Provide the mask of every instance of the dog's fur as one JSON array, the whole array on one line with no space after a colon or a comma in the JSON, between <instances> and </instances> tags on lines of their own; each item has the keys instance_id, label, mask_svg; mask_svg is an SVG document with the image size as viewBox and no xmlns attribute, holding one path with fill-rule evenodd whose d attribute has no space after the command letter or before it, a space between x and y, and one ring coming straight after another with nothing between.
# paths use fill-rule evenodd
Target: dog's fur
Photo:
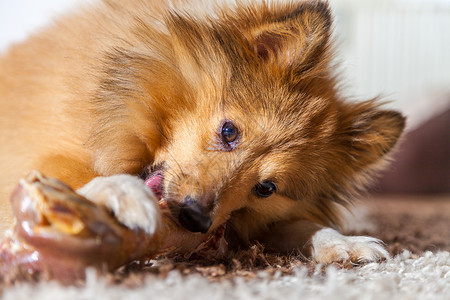
<instances>
[{"instance_id":1,"label":"dog's fur","mask_svg":"<svg viewBox=\"0 0 450 300\"><path fill-rule=\"evenodd\" d=\"M277 252L301 248L321 226L337 227L340 222L338 207L361 190L380 167L400 136L404 126L404 119L398 112L382 110L375 100L355 103L346 102L339 94L331 63L332 53L331 41L332 19L327 3L319 1L274 1L216 5L210 1L160 0L105 1L57 20L54 25L19 45L13 46L0 61L0 168L0 193L3 224L10 222L7 197L18 180L34 168L78 188L96 177L124 173L137 174L162 167L164 194L172 203L181 203L188 196L195 200L213 220L212 230L227 221L229 239L240 246L256 239ZM221 125L228 119L239 129L239 137L230 149L220 137ZM275 182L279 190L268 198L255 196L254 186L266 180Z\"/></svg>"}]
</instances>

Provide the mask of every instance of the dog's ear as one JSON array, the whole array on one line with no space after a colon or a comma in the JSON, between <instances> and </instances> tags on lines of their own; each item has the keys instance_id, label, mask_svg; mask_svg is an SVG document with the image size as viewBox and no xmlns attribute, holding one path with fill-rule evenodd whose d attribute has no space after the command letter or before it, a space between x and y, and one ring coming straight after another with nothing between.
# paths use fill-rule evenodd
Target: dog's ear
<instances>
[{"instance_id":1,"label":"dog's ear","mask_svg":"<svg viewBox=\"0 0 450 300\"><path fill-rule=\"evenodd\" d=\"M251 20L248 30L247 37L254 52L258 58L266 61L273 62L280 67L292 69L297 73L302 73L311 69L319 64L326 62L332 23L332 18L330 9L327 3L322 1L309 1L295 4L291 3L283 4L268 4L264 2L261 6L256 7L248 12L251 17L247 18Z\"/></svg>"},{"instance_id":2,"label":"dog's ear","mask_svg":"<svg viewBox=\"0 0 450 300\"><path fill-rule=\"evenodd\" d=\"M347 120L342 123L345 124L341 131L347 153L350 157L349 163L358 168L365 168L379 162L395 145L403 132L405 125L405 117L398 112L389 110L381 110L375 107L368 107L368 103L372 103L371 101L356 106L347 116Z\"/></svg>"}]
</instances>

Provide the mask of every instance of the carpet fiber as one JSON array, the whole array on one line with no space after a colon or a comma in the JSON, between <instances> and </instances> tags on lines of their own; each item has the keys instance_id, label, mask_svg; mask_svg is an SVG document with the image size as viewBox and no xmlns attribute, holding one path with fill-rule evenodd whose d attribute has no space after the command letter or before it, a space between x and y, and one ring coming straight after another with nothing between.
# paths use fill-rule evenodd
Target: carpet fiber
<instances>
[{"instance_id":1,"label":"carpet fiber","mask_svg":"<svg viewBox=\"0 0 450 300\"><path fill-rule=\"evenodd\" d=\"M132 266L120 270L114 274L99 276L89 271L86 282L70 287L64 287L54 283L3 283L2 292L3 299L134 299L186 299L190 297L200 299L311 299L450 299L450 202L448 197L428 199L397 198L374 199L363 206L357 206L352 221L345 231L350 234L368 234L382 239L388 246L393 258L385 262L368 264L363 266L336 265L324 266L302 261L297 257L281 256L263 253L261 246L255 246L248 250L238 253L232 260L220 262L207 262L193 259L189 261L158 261L146 266Z\"/></svg>"}]
</instances>

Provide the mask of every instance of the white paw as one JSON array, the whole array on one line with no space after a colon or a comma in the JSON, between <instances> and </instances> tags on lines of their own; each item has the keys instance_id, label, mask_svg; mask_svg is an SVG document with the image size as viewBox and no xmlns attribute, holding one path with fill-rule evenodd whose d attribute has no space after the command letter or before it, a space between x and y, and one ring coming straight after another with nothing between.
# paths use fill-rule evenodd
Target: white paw
<instances>
[{"instance_id":1,"label":"white paw","mask_svg":"<svg viewBox=\"0 0 450 300\"><path fill-rule=\"evenodd\" d=\"M142 229L149 234L154 234L160 223L160 215L158 202L152 191L146 186L142 180L134 176L121 174L108 177L99 177L95 178L79 190L77 192L93 202L104 205L112 210L117 219L126 226L131 229Z\"/></svg>"},{"instance_id":2,"label":"white paw","mask_svg":"<svg viewBox=\"0 0 450 300\"><path fill-rule=\"evenodd\" d=\"M374 262L389 258L389 254L385 249L382 242L379 240L371 237L363 236L345 236L330 228L326 228L318 231L312 236L313 257L317 262L326 264L336 262L350 261L353 263L361 263Z\"/></svg>"}]
</instances>

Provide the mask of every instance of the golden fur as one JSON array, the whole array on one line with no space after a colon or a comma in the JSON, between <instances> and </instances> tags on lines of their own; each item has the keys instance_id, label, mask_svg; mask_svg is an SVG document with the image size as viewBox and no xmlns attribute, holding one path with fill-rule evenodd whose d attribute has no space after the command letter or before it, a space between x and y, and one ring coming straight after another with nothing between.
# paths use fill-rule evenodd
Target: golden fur
<instances>
[{"instance_id":1,"label":"golden fur","mask_svg":"<svg viewBox=\"0 0 450 300\"><path fill-rule=\"evenodd\" d=\"M189 194L210 212L214 228L228 220L229 233L242 243L247 243L291 222L305 221L326 226L337 226L340 220L337 206L345 203L366 185L373 172L381 166L403 130L404 118L397 112L381 110L375 100L357 103L346 102L339 94L330 61L332 56L330 41L332 18L327 4L320 1L262 1L225 6L219 9L208 1L135 0L129 1L105 0L101 3L57 20L54 25L14 47L0 61L0 168L0 192L2 217L9 214L7 196L19 179L33 169L61 179L77 189L95 177L120 173L139 174L149 166L164 165L164 190L170 201L180 201ZM231 120L239 130L240 136L236 149L223 150L217 134L224 120ZM255 184L268 179L276 183L279 191L267 198L257 198L252 191ZM275 249L288 250L292 245L272 245ZM8 224L9 216L1 223Z\"/></svg>"}]
</instances>

